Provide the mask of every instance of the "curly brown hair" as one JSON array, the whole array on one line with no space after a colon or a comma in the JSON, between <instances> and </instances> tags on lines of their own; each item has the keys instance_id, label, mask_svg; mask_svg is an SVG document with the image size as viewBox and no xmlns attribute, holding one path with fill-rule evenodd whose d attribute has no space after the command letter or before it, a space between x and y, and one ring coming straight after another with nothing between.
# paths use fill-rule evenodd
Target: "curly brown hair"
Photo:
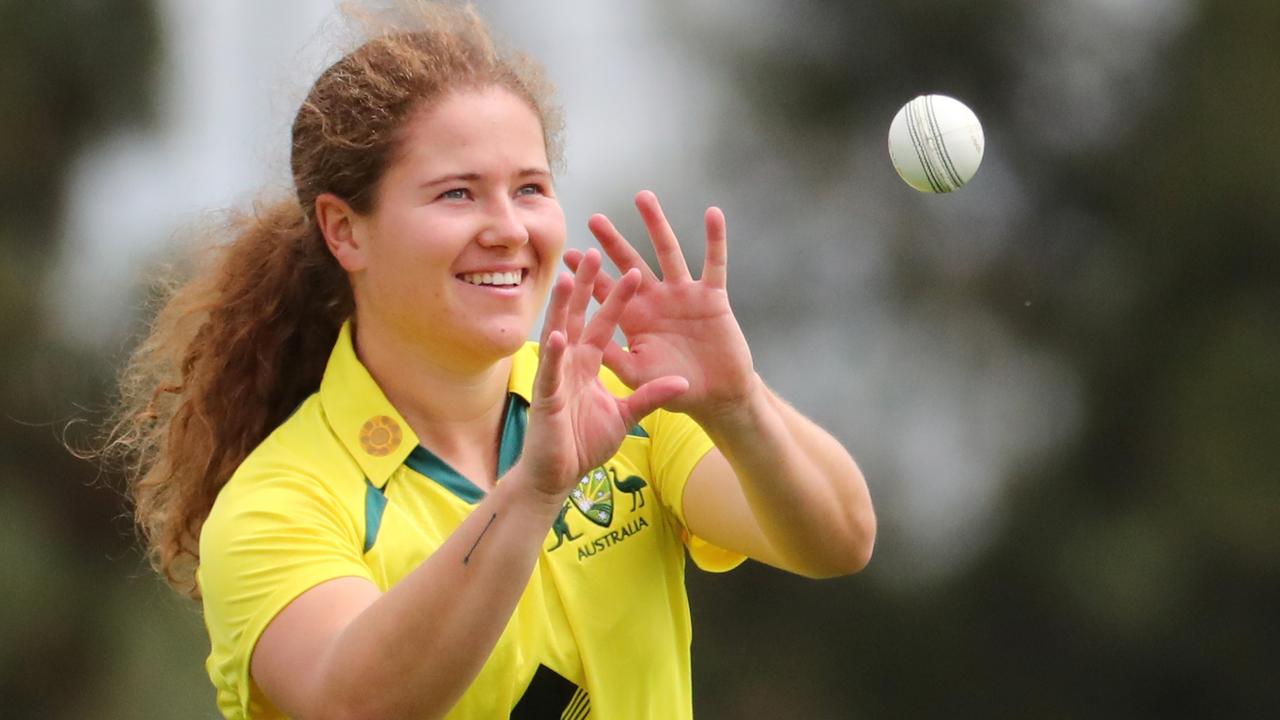
<instances>
[{"instance_id":1,"label":"curly brown hair","mask_svg":"<svg viewBox=\"0 0 1280 720\"><path fill-rule=\"evenodd\" d=\"M260 205L252 212L234 217L223 229L230 242L215 243L189 280L162 282L162 305L147 334L121 372L116 410L98 455L125 470L136 521L153 565L177 591L198 598L194 572L199 562L198 536L219 492L249 453L309 395L316 391L341 325L353 312L354 302L348 278L328 250L315 221L315 200L321 193L334 193L362 214L373 210L378 182L395 158L407 120L454 91L500 86L526 101L541 120L549 158L558 159L559 116L551 102L552 91L540 68L527 57L500 49L471 5L426 4L415 9L416 29L386 28L326 69L314 83L292 123L291 166L296 196Z\"/></svg>"}]
</instances>

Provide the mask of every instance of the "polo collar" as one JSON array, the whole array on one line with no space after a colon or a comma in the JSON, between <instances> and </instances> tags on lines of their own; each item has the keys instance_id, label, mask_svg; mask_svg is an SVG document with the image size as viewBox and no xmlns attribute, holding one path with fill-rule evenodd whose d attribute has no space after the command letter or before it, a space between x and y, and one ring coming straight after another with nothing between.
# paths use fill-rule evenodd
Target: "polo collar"
<instances>
[{"instance_id":1,"label":"polo collar","mask_svg":"<svg viewBox=\"0 0 1280 720\"><path fill-rule=\"evenodd\" d=\"M329 425L373 486L383 489L391 476L420 445L419 439L400 414L390 402L355 353L351 320L343 324L327 365L320 387L320 400ZM538 345L529 341L513 355L507 391L521 397L526 406L532 402L532 387L538 364Z\"/></svg>"},{"instance_id":2,"label":"polo collar","mask_svg":"<svg viewBox=\"0 0 1280 720\"><path fill-rule=\"evenodd\" d=\"M352 326L349 319L343 324L327 365L320 387L320 401L331 429L356 461L371 484L381 489L419 442L417 436L390 402L356 355L352 335Z\"/></svg>"},{"instance_id":3,"label":"polo collar","mask_svg":"<svg viewBox=\"0 0 1280 720\"><path fill-rule=\"evenodd\" d=\"M512 357L512 361L508 386L509 392L518 395L524 400L526 405L530 405L532 401L532 387L538 366L539 354L539 347L537 343L527 341Z\"/></svg>"}]
</instances>

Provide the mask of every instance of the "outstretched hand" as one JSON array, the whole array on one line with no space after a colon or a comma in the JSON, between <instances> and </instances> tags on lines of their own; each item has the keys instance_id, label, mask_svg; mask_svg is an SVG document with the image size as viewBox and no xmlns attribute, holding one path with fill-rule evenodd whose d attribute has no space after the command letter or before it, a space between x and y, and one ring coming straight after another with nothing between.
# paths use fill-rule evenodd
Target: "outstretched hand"
<instances>
[{"instance_id":1,"label":"outstretched hand","mask_svg":"<svg viewBox=\"0 0 1280 720\"><path fill-rule=\"evenodd\" d=\"M535 379L523 460L527 463L537 488L555 497L568 493L583 475L615 454L629 429L650 412L688 390L688 381L674 374L656 376L632 386L635 392L626 398L615 398L599 380L599 370L606 357L613 332L640 284L640 272L627 272L600 295L601 308L588 321L586 313L601 266L600 254L593 250L578 258L572 278L565 272L554 283L542 334L539 366Z\"/></svg>"},{"instance_id":2,"label":"outstretched hand","mask_svg":"<svg viewBox=\"0 0 1280 720\"><path fill-rule=\"evenodd\" d=\"M690 388L666 406L690 414L700 421L728 412L746 398L754 388L755 374L749 347L729 304L727 289L727 238L724 214L715 206L705 213L706 253L702 277L693 279L677 239L654 194L644 190L635 201L653 245L663 278L658 278L635 249L603 214L592 215L587 225L623 275L616 281L599 272L594 283L594 296L602 303L633 276L640 278L632 299L621 308L617 323L629 343L625 350L610 340L603 348L605 362L629 386L635 388L669 375L687 378ZM589 264L592 252L569 251L565 255L565 263L576 271Z\"/></svg>"}]
</instances>

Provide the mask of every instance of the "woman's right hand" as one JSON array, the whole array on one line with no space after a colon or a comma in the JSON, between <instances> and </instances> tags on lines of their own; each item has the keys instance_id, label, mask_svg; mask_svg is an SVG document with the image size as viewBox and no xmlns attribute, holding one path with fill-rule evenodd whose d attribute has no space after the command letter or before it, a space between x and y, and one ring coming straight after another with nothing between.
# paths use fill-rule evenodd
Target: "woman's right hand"
<instances>
[{"instance_id":1,"label":"woman's right hand","mask_svg":"<svg viewBox=\"0 0 1280 720\"><path fill-rule=\"evenodd\" d=\"M617 451L630 428L655 409L689 389L686 378L665 375L642 384L627 398L616 398L599 380L600 369L620 316L640 285L641 275L637 269L622 275L596 313L588 320L585 316L602 260L597 250L588 250L573 276L563 272L554 283L542 333L539 368L535 377L526 438L520 465L532 488L558 506L586 473L611 458Z\"/></svg>"}]
</instances>

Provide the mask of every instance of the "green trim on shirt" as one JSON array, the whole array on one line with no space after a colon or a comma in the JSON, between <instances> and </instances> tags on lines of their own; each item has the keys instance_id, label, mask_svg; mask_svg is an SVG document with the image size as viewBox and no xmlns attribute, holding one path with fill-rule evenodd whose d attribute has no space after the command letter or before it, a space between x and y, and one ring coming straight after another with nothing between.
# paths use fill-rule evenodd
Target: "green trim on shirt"
<instances>
[{"instance_id":1,"label":"green trim on shirt","mask_svg":"<svg viewBox=\"0 0 1280 720\"><path fill-rule=\"evenodd\" d=\"M366 478L365 511L365 537L362 551L367 554L375 545L384 511L387 504L387 499L384 493Z\"/></svg>"},{"instance_id":2,"label":"green trim on shirt","mask_svg":"<svg viewBox=\"0 0 1280 720\"><path fill-rule=\"evenodd\" d=\"M483 490L425 447L420 444L405 459L405 464L415 471L440 485L465 502L472 504L478 504L486 494ZM522 453L527 422L527 402L517 393L509 393L499 447L498 476L504 475L515 463Z\"/></svg>"},{"instance_id":3,"label":"green trim on shirt","mask_svg":"<svg viewBox=\"0 0 1280 720\"><path fill-rule=\"evenodd\" d=\"M499 451L498 477L500 478L507 473L520 457L523 449L527 419L528 403L519 395L515 393L509 393L508 402Z\"/></svg>"}]
</instances>

